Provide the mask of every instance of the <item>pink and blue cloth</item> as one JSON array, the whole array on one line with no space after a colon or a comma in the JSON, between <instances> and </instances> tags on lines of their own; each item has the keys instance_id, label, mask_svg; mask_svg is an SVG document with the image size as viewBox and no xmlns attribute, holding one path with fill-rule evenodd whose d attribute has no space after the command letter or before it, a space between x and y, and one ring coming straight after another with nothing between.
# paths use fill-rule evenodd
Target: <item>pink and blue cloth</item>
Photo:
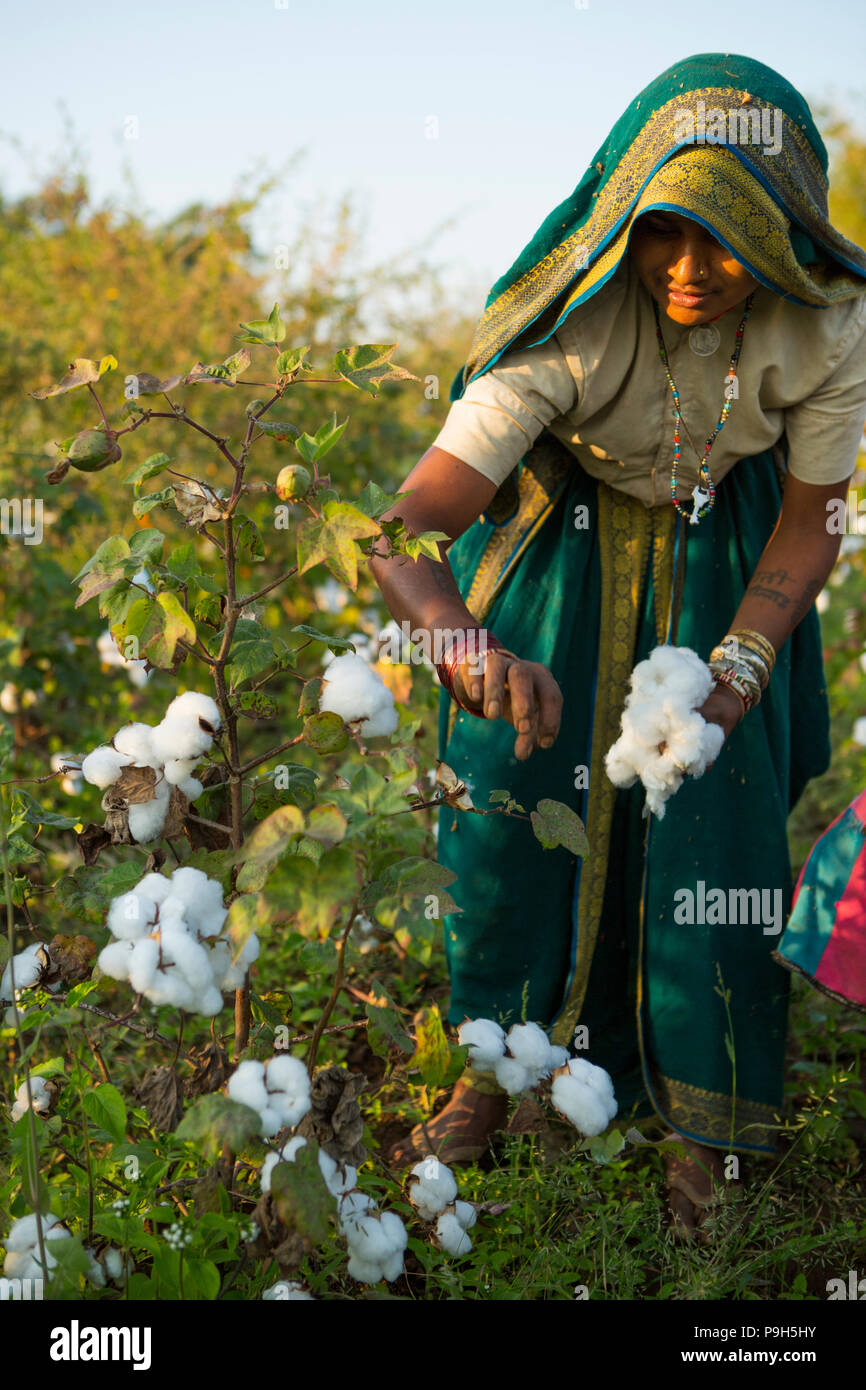
<instances>
[{"instance_id":1,"label":"pink and blue cloth","mask_svg":"<svg viewBox=\"0 0 866 1390\"><path fill-rule=\"evenodd\" d=\"M866 790L862 791L813 845L796 885L790 917L773 957L782 965L803 974L817 989L848 1005L866 1012Z\"/></svg>"}]
</instances>

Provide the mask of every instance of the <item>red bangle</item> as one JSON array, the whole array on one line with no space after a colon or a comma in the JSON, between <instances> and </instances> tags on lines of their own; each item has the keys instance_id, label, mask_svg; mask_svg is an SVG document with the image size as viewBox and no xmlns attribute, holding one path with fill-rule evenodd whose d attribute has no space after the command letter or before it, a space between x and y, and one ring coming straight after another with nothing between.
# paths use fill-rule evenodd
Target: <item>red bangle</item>
<instances>
[{"instance_id":1,"label":"red bangle","mask_svg":"<svg viewBox=\"0 0 866 1390\"><path fill-rule=\"evenodd\" d=\"M459 707L469 713L484 719L483 709L477 709L460 701L454 690L453 683L457 665L465 658L467 645L466 634L460 633L451 650L435 667L441 684ZM484 629L475 629L475 633L485 633L484 653L491 651L501 651L509 655L514 656L493 634Z\"/></svg>"}]
</instances>

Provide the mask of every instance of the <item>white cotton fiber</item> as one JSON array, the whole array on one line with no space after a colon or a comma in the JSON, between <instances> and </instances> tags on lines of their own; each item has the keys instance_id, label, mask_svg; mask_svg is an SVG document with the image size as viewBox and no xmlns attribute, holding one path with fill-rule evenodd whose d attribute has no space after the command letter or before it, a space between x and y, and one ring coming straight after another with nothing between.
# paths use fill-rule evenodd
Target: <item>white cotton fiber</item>
<instances>
[{"instance_id":1,"label":"white cotton fiber","mask_svg":"<svg viewBox=\"0 0 866 1390\"><path fill-rule=\"evenodd\" d=\"M318 1157L319 1167L327 1187L333 1196L339 1199L355 1187L357 1180L357 1169L350 1165L340 1165L320 1147Z\"/></svg>"},{"instance_id":2,"label":"white cotton fiber","mask_svg":"<svg viewBox=\"0 0 866 1390\"><path fill-rule=\"evenodd\" d=\"M715 759L725 739L720 726L706 723L698 711L713 688L712 672L693 650L666 645L655 648L648 658L633 669L619 737L605 757L606 773L615 786L630 787L639 776L646 790L646 811L664 817L666 800L679 788L685 775L700 776Z\"/></svg>"},{"instance_id":3,"label":"white cotton fiber","mask_svg":"<svg viewBox=\"0 0 866 1390\"><path fill-rule=\"evenodd\" d=\"M305 1066L297 1059L285 1054L272 1057L266 1066L265 1083L268 1095L268 1105L279 1118L279 1126L295 1127L310 1108L311 1104L309 1075Z\"/></svg>"},{"instance_id":4,"label":"white cotton fiber","mask_svg":"<svg viewBox=\"0 0 866 1390\"><path fill-rule=\"evenodd\" d=\"M466 1255L472 1250L472 1242L455 1213L447 1211L438 1216L435 1229L436 1238L442 1250L451 1255Z\"/></svg>"},{"instance_id":5,"label":"white cotton fiber","mask_svg":"<svg viewBox=\"0 0 866 1390\"><path fill-rule=\"evenodd\" d=\"M169 762L196 760L209 750L213 740L211 734L201 728L197 722L189 719L172 719L166 718L153 730L153 742L154 754L162 764Z\"/></svg>"},{"instance_id":6,"label":"white cotton fiber","mask_svg":"<svg viewBox=\"0 0 866 1390\"><path fill-rule=\"evenodd\" d=\"M192 773L199 760L193 757L184 759L170 759L165 762L163 770L166 780L172 785L180 785L191 778Z\"/></svg>"},{"instance_id":7,"label":"white cotton fiber","mask_svg":"<svg viewBox=\"0 0 866 1390\"><path fill-rule=\"evenodd\" d=\"M31 1101L28 1106L27 1082L22 1083L17 1090L11 1112L12 1121L15 1122L31 1108L34 1112L42 1114L47 1113L50 1108L51 1100L51 1093L47 1091L45 1080L39 1076L31 1076L30 1081L30 1089Z\"/></svg>"},{"instance_id":8,"label":"white cotton fiber","mask_svg":"<svg viewBox=\"0 0 866 1390\"><path fill-rule=\"evenodd\" d=\"M268 1193L271 1189L271 1177L274 1168L281 1162L293 1162L300 1149L306 1146L307 1140L302 1136L295 1136L287 1141L281 1150L268 1153L264 1160L260 1176L262 1192Z\"/></svg>"},{"instance_id":9,"label":"white cotton fiber","mask_svg":"<svg viewBox=\"0 0 866 1390\"><path fill-rule=\"evenodd\" d=\"M617 1106L612 1081L608 1073L583 1058L573 1058L554 1075L551 1091L551 1100L555 1108L567 1118L584 1136L591 1137L601 1134L617 1113Z\"/></svg>"},{"instance_id":10,"label":"white cotton fiber","mask_svg":"<svg viewBox=\"0 0 866 1390\"><path fill-rule=\"evenodd\" d=\"M140 892L141 884L136 890L121 895L113 900L109 909L107 923L112 934L119 940L136 940L148 934L151 926L156 920L157 906L155 901L145 894Z\"/></svg>"},{"instance_id":11,"label":"white cotton fiber","mask_svg":"<svg viewBox=\"0 0 866 1390\"><path fill-rule=\"evenodd\" d=\"M220 989L214 984L210 984L198 997L194 1006L194 1011L206 1017L212 1017L222 1010L224 1002Z\"/></svg>"},{"instance_id":12,"label":"white cotton fiber","mask_svg":"<svg viewBox=\"0 0 866 1390\"><path fill-rule=\"evenodd\" d=\"M540 1074L548 1063L550 1051L550 1043L544 1030L534 1023L512 1025L506 1037L506 1044L511 1056L529 1071Z\"/></svg>"},{"instance_id":13,"label":"white cotton fiber","mask_svg":"<svg viewBox=\"0 0 866 1390\"><path fill-rule=\"evenodd\" d=\"M130 764L131 760L128 756L106 746L99 746L83 759L81 766L81 772L86 781L102 789L106 789L117 781L124 767Z\"/></svg>"},{"instance_id":14,"label":"white cotton fiber","mask_svg":"<svg viewBox=\"0 0 866 1390\"><path fill-rule=\"evenodd\" d=\"M39 957L41 943L37 942L26 948L23 952L16 954L6 966L0 980L0 998L12 999L12 976L14 967L14 987L16 992L31 986L37 981L42 970L42 963Z\"/></svg>"},{"instance_id":15,"label":"white cotton fiber","mask_svg":"<svg viewBox=\"0 0 866 1390\"><path fill-rule=\"evenodd\" d=\"M143 767L153 765L159 765L155 762L152 739L153 727L145 723L138 722L127 725L118 730L112 741L115 749L119 752L130 757L137 766Z\"/></svg>"},{"instance_id":16,"label":"white cotton fiber","mask_svg":"<svg viewBox=\"0 0 866 1390\"><path fill-rule=\"evenodd\" d=\"M177 784L180 790L190 803L194 802L202 795L204 788L202 782L193 777L189 777Z\"/></svg>"},{"instance_id":17,"label":"white cotton fiber","mask_svg":"<svg viewBox=\"0 0 866 1390\"><path fill-rule=\"evenodd\" d=\"M136 843L149 843L160 836L166 817L166 807L162 798L155 798L149 802L130 804L128 810L128 823L130 834Z\"/></svg>"},{"instance_id":18,"label":"white cotton fiber","mask_svg":"<svg viewBox=\"0 0 866 1390\"><path fill-rule=\"evenodd\" d=\"M188 691L173 699L167 708L165 718L171 720L177 719L195 722L203 721L211 726L213 732L219 732L221 720L219 707L213 698L203 693Z\"/></svg>"},{"instance_id":19,"label":"white cotton fiber","mask_svg":"<svg viewBox=\"0 0 866 1390\"><path fill-rule=\"evenodd\" d=\"M503 1029L493 1021L484 1019L477 1019L462 1023L458 1029L458 1039L460 1043L469 1046L468 1061L480 1071L492 1070L505 1051L505 1035Z\"/></svg>"},{"instance_id":20,"label":"white cotton fiber","mask_svg":"<svg viewBox=\"0 0 866 1390\"><path fill-rule=\"evenodd\" d=\"M409 1199L423 1219L432 1219L455 1199L457 1194L457 1183L451 1170L435 1156L429 1155L413 1167L411 1174L413 1180L409 1188Z\"/></svg>"},{"instance_id":21,"label":"white cotton fiber","mask_svg":"<svg viewBox=\"0 0 866 1390\"><path fill-rule=\"evenodd\" d=\"M156 872L151 872L142 878L133 891L150 899L159 905L169 894L171 890L171 880L164 875Z\"/></svg>"},{"instance_id":22,"label":"white cotton fiber","mask_svg":"<svg viewBox=\"0 0 866 1390\"><path fill-rule=\"evenodd\" d=\"M118 980L127 980L129 973L129 965L134 945L132 940L115 940L108 943L101 951L97 962L100 970L109 977Z\"/></svg>"},{"instance_id":23,"label":"white cotton fiber","mask_svg":"<svg viewBox=\"0 0 866 1390\"><path fill-rule=\"evenodd\" d=\"M172 895L177 897L185 904L187 915L194 929L204 936L214 936L219 933L228 914L223 902L222 888L217 880L210 879L200 870L186 865L175 870L171 878Z\"/></svg>"},{"instance_id":24,"label":"white cotton fiber","mask_svg":"<svg viewBox=\"0 0 866 1390\"><path fill-rule=\"evenodd\" d=\"M397 727L399 721L392 694L377 672L356 653L347 652L329 662L323 681L319 710L335 712L347 723L362 720L360 728L362 736L375 736L392 733Z\"/></svg>"},{"instance_id":25,"label":"white cotton fiber","mask_svg":"<svg viewBox=\"0 0 866 1390\"><path fill-rule=\"evenodd\" d=\"M268 1107L268 1097L265 1085L264 1063L254 1060L245 1060L240 1062L227 1084L227 1093L230 1098L260 1112Z\"/></svg>"},{"instance_id":26,"label":"white cotton fiber","mask_svg":"<svg viewBox=\"0 0 866 1390\"><path fill-rule=\"evenodd\" d=\"M143 993L151 987L158 967L160 949L159 942L150 935L135 942L129 961L129 981L136 993Z\"/></svg>"},{"instance_id":27,"label":"white cotton fiber","mask_svg":"<svg viewBox=\"0 0 866 1390\"><path fill-rule=\"evenodd\" d=\"M498 1060L494 1069L495 1078L499 1085L510 1094L516 1094L524 1090L529 1089L532 1083L531 1075L523 1065L513 1058L506 1056Z\"/></svg>"}]
</instances>

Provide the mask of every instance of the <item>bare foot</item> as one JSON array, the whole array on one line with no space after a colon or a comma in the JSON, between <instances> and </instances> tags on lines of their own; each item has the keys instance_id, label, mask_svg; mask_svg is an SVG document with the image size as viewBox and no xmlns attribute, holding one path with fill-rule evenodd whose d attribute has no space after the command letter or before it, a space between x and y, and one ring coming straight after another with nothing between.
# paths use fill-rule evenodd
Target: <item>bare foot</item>
<instances>
[{"instance_id":1,"label":"bare foot","mask_svg":"<svg viewBox=\"0 0 866 1390\"><path fill-rule=\"evenodd\" d=\"M668 1134L664 1139L679 1142L681 1152L665 1152L665 1164L668 1181L668 1204L672 1217L672 1226L676 1233L688 1239L696 1236L703 1212L711 1201L723 1176L723 1159L719 1151L685 1139L677 1134Z\"/></svg>"},{"instance_id":2,"label":"bare foot","mask_svg":"<svg viewBox=\"0 0 866 1390\"><path fill-rule=\"evenodd\" d=\"M445 1164L473 1161L486 1151L491 1135L503 1127L507 1116L508 1096L482 1093L460 1079L456 1084L449 1102L434 1118L416 1126L406 1138L393 1147L388 1156L389 1164L400 1167L415 1163L432 1153Z\"/></svg>"}]
</instances>

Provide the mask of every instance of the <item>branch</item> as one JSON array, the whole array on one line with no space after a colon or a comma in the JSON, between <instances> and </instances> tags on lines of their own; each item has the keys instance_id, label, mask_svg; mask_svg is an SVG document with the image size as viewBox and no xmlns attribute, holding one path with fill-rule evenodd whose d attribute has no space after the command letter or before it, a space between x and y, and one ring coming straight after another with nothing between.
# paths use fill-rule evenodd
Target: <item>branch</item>
<instances>
[{"instance_id":1,"label":"branch","mask_svg":"<svg viewBox=\"0 0 866 1390\"><path fill-rule=\"evenodd\" d=\"M302 732L294 738L270 750L264 754L240 767L239 772L242 776L289 748L303 741L304 736Z\"/></svg>"}]
</instances>

